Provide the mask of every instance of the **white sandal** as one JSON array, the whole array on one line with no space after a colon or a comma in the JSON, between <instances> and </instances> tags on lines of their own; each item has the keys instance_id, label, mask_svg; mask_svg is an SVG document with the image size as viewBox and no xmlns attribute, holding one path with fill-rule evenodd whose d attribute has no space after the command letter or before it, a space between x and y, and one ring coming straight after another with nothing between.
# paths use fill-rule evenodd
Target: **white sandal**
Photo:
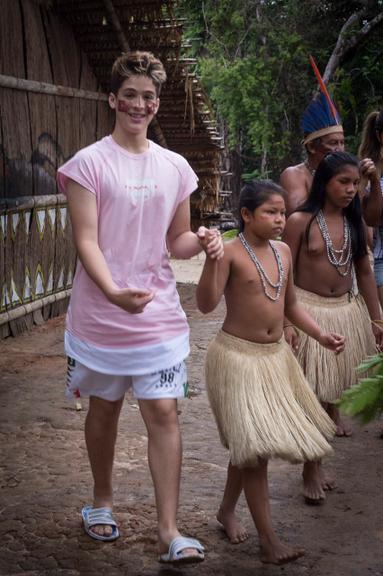
<instances>
[{"instance_id":1,"label":"white sandal","mask_svg":"<svg viewBox=\"0 0 383 576\"><path fill-rule=\"evenodd\" d=\"M182 564L203 562L204 558L204 548L197 539L182 536L178 536L172 540L169 546L168 552L160 555L159 560L160 562L165 563ZM185 549L191 549L189 548L196 550L198 554L182 553Z\"/></svg>"},{"instance_id":2,"label":"white sandal","mask_svg":"<svg viewBox=\"0 0 383 576\"><path fill-rule=\"evenodd\" d=\"M108 507L94 508L90 506L85 506L81 511L85 531L92 539L103 541L114 541L120 536L117 524L113 518L112 513L112 509ZM91 528L97 525L105 525L112 526L112 533L109 535L103 535L95 533Z\"/></svg>"}]
</instances>

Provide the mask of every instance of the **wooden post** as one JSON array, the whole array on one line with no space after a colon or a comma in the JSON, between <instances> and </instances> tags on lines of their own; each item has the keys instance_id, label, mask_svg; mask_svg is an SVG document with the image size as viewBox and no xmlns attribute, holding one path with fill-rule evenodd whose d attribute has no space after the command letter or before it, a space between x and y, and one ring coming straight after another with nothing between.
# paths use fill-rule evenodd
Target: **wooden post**
<instances>
[{"instance_id":1,"label":"wooden post","mask_svg":"<svg viewBox=\"0 0 383 576\"><path fill-rule=\"evenodd\" d=\"M0 74L0 87L8 88L18 90L58 96L63 96L101 101L108 101L108 95L104 93L94 92L65 86L49 84L48 83L30 80Z\"/></svg>"}]
</instances>

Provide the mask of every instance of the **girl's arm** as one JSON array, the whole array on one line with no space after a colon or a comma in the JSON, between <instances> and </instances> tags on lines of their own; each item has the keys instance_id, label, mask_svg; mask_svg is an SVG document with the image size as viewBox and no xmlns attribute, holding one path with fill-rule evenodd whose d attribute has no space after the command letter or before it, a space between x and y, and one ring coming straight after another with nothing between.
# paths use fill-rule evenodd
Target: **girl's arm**
<instances>
[{"instance_id":1,"label":"girl's arm","mask_svg":"<svg viewBox=\"0 0 383 576\"><path fill-rule=\"evenodd\" d=\"M378 298L378 294L374 277L369 260L368 255L366 255L355 262L355 269L358 287L359 290L365 301L371 321L381 320L381 312ZM373 323L372 327L378 347L383 345L383 331Z\"/></svg>"},{"instance_id":2,"label":"girl's arm","mask_svg":"<svg viewBox=\"0 0 383 576\"><path fill-rule=\"evenodd\" d=\"M299 302L296 297L293 280L293 271L291 265L287 283L285 299L285 317L297 327L308 335L315 339L323 346L332 350L336 353L341 352L344 348L345 337L338 334L323 332L318 324Z\"/></svg>"},{"instance_id":3,"label":"girl's arm","mask_svg":"<svg viewBox=\"0 0 383 576\"><path fill-rule=\"evenodd\" d=\"M297 269L298 263L298 256L301 248L302 236L304 231L302 217L302 213L295 213L288 218L286 224L282 237L283 241L290 247L291 257L293 264L293 269ZM299 336L291 321L285 317L284 322L284 335L286 340L295 351L298 347Z\"/></svg>"},{"instance_id":4,"label":"girl's arm","mask_svg":"<svg viewBox=\"0 0 383 576\"><path fill-rule=\"evenodd\" d=\"M213 311L221 299L228 281L230 270L230 250L225 245L225 251L223 256L220 260L214 259L207 255L200 279L196 289L196 297L198 309L205 314Z\"/></svg>"},{"instance_id":5,"label":"girl's arm","mask_svg":"<svg viewBox=\"0 0 383 576\"><path fill-rule=\"evenodd\" d=\"M98 220L96 198L94 194L74 181L69 179L67 187L67 197L74 241L78 256L88 275L104 294L109 301L119 306L130 313L138 313L142 312L147 303L151 301L154 295L149 290L135 289L119 289L115 284L98 242Z\"/></svg>"},{"instance_id":6,"label":"girl's arm","mask_svg":"<svg viewBox=\"0 0 383 576\"><path fill-rule=\"evenodd\" d=\"M287 220L286 225L284 231L282 235L282 240L289 246L291 254L293 268L296 270L299 263L298 258L301 246L306 220L304 213L300 212L292 214Z\"/></svg>"},{"instance_id":7,"label":"girl's arm","mask_svg":"<svg viewBox=\"0 0 383 576\"><path fill-rule=\"evenodd\" d=\"M167 242L169 250L172 256L176 258L185 259L191 258L199 253L204 249L207 254L212 258L221 258L223 254L223 248L222 241L219 234L213 234L204 227L200 227L196 235L190 229L190 204L189 197L179 204L167 233ZM209 243L203 241L207 232L210 232L209 237Z\"/></svg>"},{"instance_id":8,"label":"girl's arm","mask_svg":"<svg viewBox=\"0 0 383 576\"><path fill-rule=\"evenodd\" d=\"M310 336L317 340L319 340L322 331L316 322L299 302L296 297L293 280L293 270L291 265L290 268L286 287L285 306L285 317L295 326Z\"/></svg>"}]
</instances>

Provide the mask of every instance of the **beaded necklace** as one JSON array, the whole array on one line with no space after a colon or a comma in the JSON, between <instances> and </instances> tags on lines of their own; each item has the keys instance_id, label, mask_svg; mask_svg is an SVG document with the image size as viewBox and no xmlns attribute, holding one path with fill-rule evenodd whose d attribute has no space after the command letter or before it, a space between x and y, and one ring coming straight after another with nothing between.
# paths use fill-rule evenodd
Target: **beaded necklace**
<instances>
[{"instance_id":1,"label":"beaded necklace","mask_svg":"<svg viewBox=\"0 0 383 576\"><path fill-rule=\"evenodd\" d=\"M256 267L259 274L263 290L266 296L273 301L277 301L280 296L283 284L285 274L281 258L279 253L269 240L269 243L277 263L278 271L278 281L274 284L268 277L262 265L256 256L253 250L242 233L240 233L238 237ZM272 288L276 291L275 296L269 293L268 286Z\"/></svg>"},{"instance_id":2,"label":"beaded necklace","mask_svg":"<svg viewBox=\"0 0 383 576\"><path fill-rule=\"evenodd\" d=\"M308 160L305 160L304 163L305 166L312 176L316 175L315 174L315 170L316 172L315 168L312 168L309 163Z\"/></svg>"},{"instance_id":3,"label":"beaded necklace","mask_svg":"<svg viewBox=\"0 0 383 576\"><path fill-rule=\"evenodd\" d=\"M340 250L334 249L323 212L320 210L316 216L316 220L326 246L327 256L329 261L336 269L339 274L344 277L348 275L351 267L352 261L351 236L350 227L347 218L343 215L343 245ZM345 269L342 272L341 268Z\"/></svg>"}]
</instances>

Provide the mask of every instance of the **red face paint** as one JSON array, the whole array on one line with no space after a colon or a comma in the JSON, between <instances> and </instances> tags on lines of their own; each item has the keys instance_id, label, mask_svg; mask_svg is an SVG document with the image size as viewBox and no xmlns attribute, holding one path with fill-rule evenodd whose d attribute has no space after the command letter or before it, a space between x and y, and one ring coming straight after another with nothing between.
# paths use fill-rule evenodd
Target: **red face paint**
<instances>
[{"instance_id":1,"label":"red face paint","mask_svg":"<svg viewBox=\"0 0 383 576\"><path fill-rule=\"evenodd\" d=\"M156 103L152 102L146 104L146 110L148 114L154 114L156 110Z\"/></svg>"},{"instance_id":2,"label":"red face paint","mask_svg":"<svg viewBox=\"0 0 383 576\"><path fill-rule=\"evenodd\" d=\"M118 99L117 102L117 107L118 111L125 113L129 112L135 108L135 106L133 102L127 102L124 100ZM156 102L146 102L145 105L145 112L150 115L154 114L156 110Z\"/></svg>"},{"instance_id":3,"label":"red face paint","mask_svg":"<svg viewBox=\"0 0 383 576\"><path fill-rule=\"evenodd\" d=\"M129 111L130 107L128 103L122 100L118 99L117 104L117 109L121 112L125 112L125 113Z\"/></svg>"}]
</instances>

